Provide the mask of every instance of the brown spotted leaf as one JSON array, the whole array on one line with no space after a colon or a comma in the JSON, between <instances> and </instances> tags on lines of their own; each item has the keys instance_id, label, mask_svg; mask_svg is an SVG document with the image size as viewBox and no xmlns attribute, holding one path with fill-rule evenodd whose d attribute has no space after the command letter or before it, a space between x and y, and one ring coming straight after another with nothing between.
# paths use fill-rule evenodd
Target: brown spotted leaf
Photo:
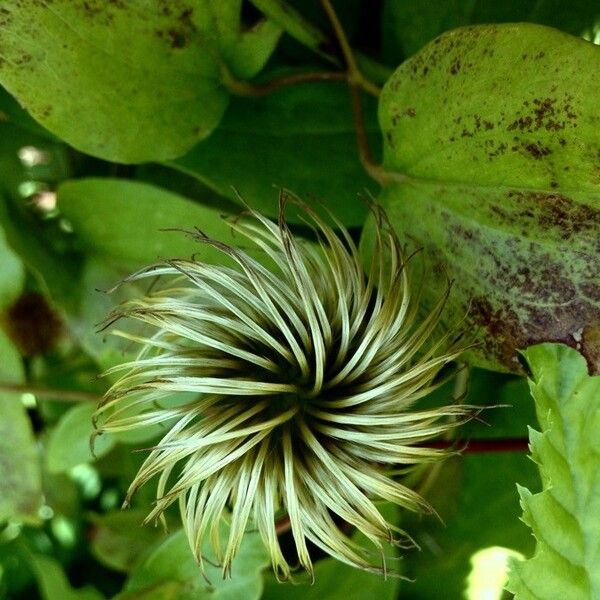
<instances>
[{"instance_id":1,"label":"brown spotted leaf","mask_svg":"<svg viewBox=\"0 0 600 600\"><path fill-rule=\"evenodd\" d=\"M12 2L0 0L0 82L41 124L79 150L109 160L128 163L171 159L183 154L197 142L209 135L218 124L227 106L229 95L224 86L224 68L239 78L251 77L261 70L277 43L281 29L271 21L263 20L247 32L241 29L241 0L171 0L167 2L148 2L144 0L20 0Z\"/></svg>"},{"instance_id":2,"label":"brown spotted leaf","mask_svg":"<svg viewBox=\"0 0 600 600\"><path fill-rule=\"evenodd\" d=\"M456 323L468 311L467 327L478 333L482 343L472 354L473 363L492 369L519 371L515 350L538 342L561 341L582 350L592 371L600 366L600 115L597 102L600 97L600 47L546 27L522 24L469 27L444 34L399 68L386 84L380 103L380 121L385 140L384 167L409 176L383 190L381 200L399 234L424 250L426 270L425 301L437 299L448 277L455 282L446 316L449 323ZM364 242L367 248L370 234L367 226Z\"/></svg>"}]
</instances>

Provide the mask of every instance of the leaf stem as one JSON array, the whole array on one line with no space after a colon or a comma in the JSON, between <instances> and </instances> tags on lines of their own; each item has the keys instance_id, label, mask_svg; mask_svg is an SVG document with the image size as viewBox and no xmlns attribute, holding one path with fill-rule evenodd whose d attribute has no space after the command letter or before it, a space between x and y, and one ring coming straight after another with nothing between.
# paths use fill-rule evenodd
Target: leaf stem
<instances>
[{"instance_id":1,"label":"leaf stem","mask_svg":"<svg viewBox=\"0 0 600 600\"><path fill-rule=\"evenodd\" d=\"M348 76L348 80L351 86L356 86L377 97L380 95L381 91L379 87L366 78L359 69L353 52L343 28L331 3L330 0L321 0L322 6L332 26L336 39L339 45L346 64Z\"/></svg>"},{"instance_id":2,"label":"leaf stem","mask_svg":"<svg viewBox=\"0 0 600 600\"><path fill-rule=\"evenodd\" d=\"M440 440L423 444L429 448L450 449L456 449L461 454L489 453L506 452L527 452L529 441L527 438L495 438L489 439L461 440L459 439L451 440Z\"/></svg>"},{"instance_id":3,"label":"leaf stem","mask_svg":"<svg viewBox=\"0 0 600 600\"><path fill-rule=\"evenodd\" d=\"M224 72L224 82L227 88L234 94L247 97L258 97L266 95L285 87L292 85L313 82L344 81L348 78L344 72L334 72L322 71L320 72L314 72L300 73L278 77L263 83L253 83L236 79L229 72Z\"/></svg>"},{"instance_id":4,"label":"leaf stem","mask_svg":"<svg viewBox=\"0 0 600 600\"><path fill-rule=\"evenodd\" d=\"M356 136L359 159L363 167L370 176L382 186L387 179L387 174L381 165L376 162L373 158L370 150L368 137L364 120L364 113L362 109L361 91L357 86L350 84L351 99L352 105L352 112Z\"/></svg>"},{"instance_id":5,"label":"leaf stem","mask_svg":"<svg viewBox=\"0 0 600 600\"><path fill-rule=\"evenodd\" d=\"M330 22L346 64L347 72L347 80L350 87L353 119L355 128L359 158L363 167L370 176L382 186L391 179L402 180L403 175L387 173L382 165L375 162L370 151L369 142L364 120L364 114L362 106L361 92L365 91L376 96L380 96L380 88L364 77L358 66L349 42L330 0L321 0L321 4Z\"/></svg>"},{"instance_id":6,"label":"leaf stem","mask_svg":"<svg viewBox=\"0 0 600 600\"><path fill-rule=\"evenodd\" d=\"M26 384L19 384L0 382L0 392L15 393L30 393L40 398L68 402L96 402L101 401L102 395L96 393L90 392L49 388Z\"/></svg>"}]
</instances>

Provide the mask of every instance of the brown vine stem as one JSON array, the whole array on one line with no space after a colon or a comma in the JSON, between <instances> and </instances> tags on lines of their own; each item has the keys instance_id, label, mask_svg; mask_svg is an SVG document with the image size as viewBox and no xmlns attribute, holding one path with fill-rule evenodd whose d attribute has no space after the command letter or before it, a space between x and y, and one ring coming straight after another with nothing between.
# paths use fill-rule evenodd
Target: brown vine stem
<instances>
[{"instance_id":1,"label":"brown vine stem","mask_svg":"<svg viewBox=\"0 0 600 600\"><path fill-rule=\"evenodd\" d=\"M49 399L54 401L77 402L97 402L102 399L102 395L91 392L58 389L41 387L24 384L16 384L0 382L0 392L15 393L30 393L41 399Z\"/></svg>"},{"instance_id":2,"label":"brown vine stem","mask_svg":"<svg viewBox=\"0 0 600 600\"><path fill-rule=\"evenodd\" d=\"M361 92L359 88L354 85L350 84L353 118L356 134L358 152L360 161L363 167L370 176L382 186L388 179L388 173L373 158L370 151L369 142L364 120L364 114L362 109Z\"/></svg>"},{"instance_id":3,"label":"brown vine stem","mask_svg":"<svg viewBox=\"0 0 600 600\"><path fill-rule=\"evenodd\" d=\"M224 75L225 86L233 93L240 96L251 97L260 97L266 95L283 88L293 85L312 82L347 81L347 74L343 72L332 72L325 71L321 72L316 72L300 73L279 77L263 83L252 83L234 78L229 74Z\"/></svg>"},{"instance_id":4,"label":"brown vine stem","mask_svg":"<svg viewBox=\"0 0 600 600\"><path fill-rule=\"evenodd\" d=\"M369 148L369 142L364 120L364 113L362 107L361 92L365 91L379 97L380 90L377 86L365 78L358 67L352 50L345 33L330 0L321 0L321 4L330 22L346 64L347 72L347 80L350 87L353 119L356 132L357 144L360 162L368 174L382 186L392 180L403 180L405 176L388 172L379 164L374 161Z\"/></svg>"},{"instance_id":5,"label":"brown vine stem","mask_svg":"<svg viewBox=\"0 0 600 600\"><path fill-rule=\"evenodd\" d=\"M356 86L375 96L379 96L381 89L364 77L357 65L354 55L343 28L331 3L330 0L321 0L321 4L330 22L346 63L348 76L348 80L351 86Z\"/></svg>"},{"instance_id":6,"label":"brown vine stem","mask_svg":"<svg viewBox=\"0 0 600 600\"><path fill-rule=\"evenodd\" d=\"M481 453L514 452L527 452L529 441L527 438L493 438L491 439L461 440L460 439L435 441L427 443L426 446L430 448L449 449L457 450L460 454Z\"/></svg>"}]
</instances>

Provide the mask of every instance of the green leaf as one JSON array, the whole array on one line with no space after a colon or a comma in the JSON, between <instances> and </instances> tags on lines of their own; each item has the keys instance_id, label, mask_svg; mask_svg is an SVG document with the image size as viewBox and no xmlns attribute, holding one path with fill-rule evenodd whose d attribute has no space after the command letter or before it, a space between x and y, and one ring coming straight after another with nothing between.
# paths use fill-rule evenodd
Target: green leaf
<instances>
[{"instance_id":1,"label":"green leaf","mask_svg":"<svg viewBox=\"0 0 600 600\"><path fill-rule=\"evenodd\" d=\"M328 57L327 53L323 52L323 48L327 47L330 43L326 36L316 27L306 19L289 3L284 0L251 0L253 4L272 19L285 30L285 32L302 44L319 54Z\"/></svg>"},{"instance_id":2,"label":"green leaf","mask_svg":"<svg viewBox=\"0 0 600 600\"><path fill-rule=\"evenodd\" d=\"M33 522L37 521L37 513L42 501L41 492L41 477L38 453L30 423L27 413L18 396L0 393L0 523L12 518Z\"/></svg>"},{"instance_id":3,"label":"green leaf","mask_svg":"<svg viewBox=\"0 0 600 600\"><path fill-rule=\"evenodd\" d=\"M22 192L21 185L25 183L34 184L33 189L46 189L55 182L69 176L71 168L66 145L58 140L49 137L47 133L36 130L32 127L22 125L20 117L24 116L19 113L19 118L9 118L7 123L0 120L0 172L2 176L0 183L0 190L12 198L22 200L32 193ZM0 101L4 100L0 94Z\"/></svg>"},{"instance_id":4,"label":"green leaf","mask_svg":"<svg viewBox=\"0 0 600 600\"><path fill-rule=\"evenodd\" d=\"M518 519L520 512L518 495L514 487L515 476L529 485L535 485L537 478L536 469L523 451L471 453L449 459L433 468L419 490L435 509L440 518L431 517L425 518L407 515L403 519L402 526L412 533L421 550L406 552L404 574L415 581L405 587L411 600L428 600L440 598L456 599L463 598L474 555L486 547L499 546L530 554L533 548L533 541L529 531ZM525 378L474 369L469 386L469 394L465 401L470 404L490 407L482 413L486 426L476 419L460 430L459 437L465 440L519 439L527 436L527 426L535 417Z\"/></svg>"},{"instance_id":5,"label":"green leaf","mask_svg":"<svg viewBox=\"0 0 600 600\"><path fill-rule=\"evenodd\" d=\"M108 178L87 178L63 182L58 191L58 205L62 213L70 222L81 249L88 255L104 259L108 264L128 270L146 265L161 259L178 258L190 258L193 254L201 261L216 263L223 262L223 254L210 246L199 243L180 231L162 231L169 228L191 230L197 227L209 236L225 243L235 244L241 238L234 236L231 229L219 212L188 200L181 196L144 183Z\"/></svg>"},{"instance_id":6,"label":"green leaf","mask_svg":"<svg viewBox=\"0 0 600 600\"><path fill-rule=\"evenodd\" d=\"M315 582L311 586L309 583L296 585L289 583L279 583L273 574L269 573L265 578L265 590L260 600L278 600L282 598L286 600L359 600L396 600L400 586L400 579L391 577L386 580L382 575L370 573L351 567L332 558L326 558L315 562Z\"/></svg>"},{"instance_id":7,"label":"green leaf","mask_svg":"<svg viewBox=\"0 0 600 600\"><path fill-rule=\"evenodd\" d=\"M19 104L7 91L0 86L0 123L8 122L37 135L55 141L57 140L52 134L37 123Z\"/></svg>"},{"instance_id":8,"label":"green leaf","mask_svg":"<svg viewBox=\"0 0 600 600\"><path fill-rule=\"evenodd\" d=\"M76 483L68 474L53 474L48 472L47 466L42 465L42 476L44 499L44 504L48 506L53 510L55 515L60 515L60 519L65 523L65 519L76 519L80 518L81 505L80 507L81 495Z\"/></svg>"},{"instance_id":9,"label":"green leaf","mask_svg":"<svg viewBox=\"0 0 600 600\"><path fill-rule=\"evenodd\" d=\"M130 299L143 291L135 285L119 287L113 294L106 293L128 273L115 267L102 257L96 257L92 255L86 261L82 270L81 285L81 299L77 310L72 312L68 317L71 329L84 349L94 360L101 372L126 360L133 360L135 355L129 343L118 338L98 331L98 327L122 300Z\"/></svg>"},{"instance_id":10,"label":"green leaf","mask_svg":"<svg viewBox=\"0 0 600 600\"><path fill-rule=\"evenodd\" d=\"M60 420L50 435L46 452L47 470L52 473L62 473L82 463L90 462L108 453L115 446L115 439L107 435L96 437L93 456L90 447L90 437L94 431L92 420L96 407L93 402L87 402L70 409Z\"/></svg>"},{"instance_id":11,"label":"green leaf","mask_svg":"<svg viewBox=\"0 0 600 600\"><path fill-rule=\"evenodd\" d=\"M0 546L0 597L7 600L22 597L25 589L30 588L35 584L31 570L29 561L30 553L27 547L23 542L23 538L20 536L10 541L4 541ZM7 530L3 529L4 536L6 536Z\"/></svg>"},{"instance_id":12,"label":"green leaf","mask_svg":"<svg viewBox=\"0 0 600 600\"><path fill-rule=\"evenodd\" d=\"M191 599L190 595L185 595L185 583L174 581L167 581L146 587L142 590L135 590L130 592L124 591L115 596L112 600L182 600Z\"/></svg>"},{"instance_id":13,"label":"green leaf","mask_svg":"<svg viewBox=\"0 0 600 600\"><path fill-rule=\"evenodd\" d=\"M42 502L41 479L41 472L37 446L27 412L20 400L19 395L0 392L0 524L11 518L33 522L38 521L37 512ZM0 328L0 380L9 383L24 383L24 370L20 355L3 331Z\"/></svg>"},{"instance_id":14,"label":"green leaf","mask_svg":"<svg viewBox=\"0 0 600 600\"><path fill-rule=\"evenodd\" d=\"M446 33L399 67L384 88L380 102L379 119L385 139L384 158L386 167L415 178L446 182L552 190L599 191L596 150L600 141L596 100L600 91L600 82L584 76L600 69L600 47L550 28L527 24L466 27ZM444 113L441 119L438 113L442 105Z\"/></svg>"},{"instance_id":15,"label":"green leaf","mask_svg":"<svg viewBox=\"0 0 600 600\"><path fill-rule=\"evenodd\" d=\"M358 159L349 95L347 85L328 82L291 86L257 99L233 100L218 130L188 153L171 164L189 175L194 175L223 195L235 200L234 185L250 205L272 216L277 216L278 196L275 186L289 188L310 202L312 196L329 207L346 226L361 225L367 212L365 204L358 196L369 189L374 190L376 185L366 174ZM369 131L377 132L374 105L365 97L366 118ZM300 222L297 214L290 210L290 221Z\"/></svg>"},{"instance_id":16,"label":"green leaf","mask_svg":"<svg viewBox=\"0 0 600 600\"><path fill-rule=\"evenodd\" d=\"M174 173L172 168L166 164L156 163L145 163L136 167L133 179L147 183L187 198L190 200L215 209L227 214L234 214L239 212L239 202L235 202L220 195L196 177L187 175L181 172Z\"/></svg>"},{"instance_id":17,"label":"green leaf","mask_svg":"<svg viewBox=\"0 0 600 600\"><path fill-rule=\"evenodd\" d=\"M205 563L206 574L210 584L203 577L194 559L184 532L178 531L170 536L139 566L132 573L123 593L114 600L123 600L131 598L143 598L149 600L176 598L180 600L200 600L211 598L215 600L256 600L260 597L263 585L261 571L269 562L260 537L257 532L245 534L239 553L233 563L231 578L223 579L220 567ZM208 560L215 561L212 551L207 547L204 553ZM181 586L179 595L173 596L167 594L177 592L177 585ZM227 540L223 536L223 544Z\"/></svg>"},{"instance_id":18,"label":"green leaf","mask_svg":"<svg viewBox=\"0 0 600 600\"><path fill-rule=\"evenodd\" d=\"M22 263L19 258L7 244L4 232L0 224L0 263L2 266L0 272L0 311L11 305L20 295L24 284L25 274Z\"/></svg>"},{"instance_id":19,"label":"green leaf","mask_svg":"<svg viewBox=\"0 0 600 600\"><path fill-rule=\"evenodd\" d=\"M489 546L502 546L526 553L531 551L532 543L528 531L518 519L519 513L518 495L514 489L515 473L522 479L533 483L535 478L534 470L524 454L516 453L470 454L461 459L448 460L441 466L434 487L425 494L440 516L441 522L410 523L410 527L421 550L408 555L405 574L415 581L410 586L412 600L429 600L433 598L462 598L471 566L470 559L478 551Z\"/></svg>"},{"instance_id":20,"label":"green leaf","mask_svg":"<svg viewBox=\"0 0 600 600\"><path fill-rule=\"evenodd\" d=\"M384 46L388 57L398 60L412 55L444 31L464 25L481 23L521 22L526 21L549 25L575 35L581 35L586 29L590 29L600 17L600 9L596 3L585 0L576 0L566 3L561 0L499 0L492 2L485 0L429 0L425 2L399 2L395 0L386 0L384 4L383 23L383 32Z\"/></svg>"},{"instance_id":21,"label":"green leaf","mask_svg":"<svg viewBox=\"0 0 600 600\"><path fill-rule=\"evenodd\" d=\"M33 131L19 127L12 123L0 122L0 223L4 230L8 244L34 276L40 288L62 307L74 306L78 290L76 283L78 272L77 258L68 252L68 235L58 229L56 220L49 219L35 208L21 188L23 184L40 190L49 189L59 180L69 176L71 170L65 145L51 140ZM35 160L30 164L22 158L24 151L32 152Z\"/></svg>"},{"instance_id":22,"label":"green leaf","mask_svg":"<svg viewBox=\"0 0 600 600\"><path fill-rule=\"evenodd\" d=\"M396 576L389 575L386 579L382 574L367 572L350 566L330 557L319 560L314 565L315 577L314 583L278 582L272 570L265 575L265 590L260 600L277 600L283 597L287 600L345 600L349 598L353 600L370 600L374 598L381 600L393 600L398 596L401 580L397 575L402 569L397 549L388 546L385 551L386 566L390 572L394 572ZM390 503L380 503L378 508L388 523L396 524L398 520L398 507ZM355 530L351 539L365 547L369 545L368 539L359 530Z\"/></svg>"},{"instance_id":23,"label":"green leaf","mask_svg":"<svg viewBox=\"0 0 600 600\"><path fill-rule=\"evenodd\" d=\"M31 555L30 562L33 568L43 600L103 600L105 597L92 586L86 586L77 590L71 586L61 565L59 562L49 557L41 555Z\"/></svg>"},{"instance_id":24,"label":"green leaf","mask_svg":"<svg viewBox=\"0 0 600 600\"><path fill-rule=\"evenodd\" d=\"M385 139L385 168L407 176L385 189L380 199L399 235L424 250L426 304L433 304L449 278L455 282L446 313L447 322L454 325L469 311L466 327L480 332L481 345L470 354L473 363L491 369L520 371L515 349L543 341L558 340L581 346L593 365L600 350L596 325L600 318L600 253L598 249L598 223L600 219L600 181L597 168L600 155L600 117L597 111L600 83L592 74L600 70L600 47L542 26L522 24L463 28L439 38L398 69L385 86L380 102L380 120ZM363 241L366 250L374 230L369 227Z\"/></svg>"},{"instance_id":25,"label":"green leaf","mask_svg":"<svg viewBox=\"0 0 600 600\"><path fill-rule=\"evenodd\" d=\"M78 257L69 252L63 253L54 249L45 235L45 229L29 215L13 210L10 202L0 193L0 224L4 227L8 243L25 265L27 269L34 277L41 290L46 293L62 312L66 310L72 310L78 304L80 293L79 283L80 271L80 262Z\"/></svg>"},{"instance_id":26,"label":"green leaf","mask_svg":"<svg viewBox=\"0 0 600 600\"><path fill-rule=\"evenodd\" d=\"M119 510L100 515L92 515L90 518L93 524L90 544L93 555L103 564L118 571L129 572L139 561L141 556L157 541L164 537L164 533L161 528L141 525L148 511L132 510L123 511Z\"/></svg>"},{"instance_id":27,"label":"green leaf","mask_svg":"<svg viewBox=\"0 0 600 600\"><path fill-rule=\"evenodd\" d=\"M275 48L282 32L282 28L271 19L262 19L249 28L243 29L241 21L241 12L242 0L204 0L200 19L196 19L196 25L213 39L220 52L223 59L228 65L234 76L241 78L251 78L261 71Z\"/></svg>"},{"instance_id":28,"label":"green leaf","mask_svg":"<svg viewBox=\"0 0 600 600\"><path fill-rule=\"evenodd\" d=\"M526 487L519 487L524 514L523 519L532 529L537 542L534 557L524 562L513 562L508 586L518 600L550 600L559 597L571 600L591 600L600 597L600 503L600 376L592 377L588 375L584 359L574 350L558 344L544 344L527 349L524 353L531 370L530 389L535 402L541 432L530 429L530 446L533 460L538 464L543 486L543 492L532 494Z\"/></svg>"},{"instance_id":29,"label":"green leaf","mask_svg":"<svg viewBox=\"0 0 600 600\"><path fill-rule=\"evenodd\" d=\"M221 84L215 39L220 40L217 27L226 26L219 13L224 5L230 6L233 2L225 2L176 0L165 6L140 0L113 2L73 0L55 0L51 6L34 0L26 0L17 4L4 3L0 23L0 81L40 123L78 149L109 160L131 163L172 158L182 154L198 140L207 136L218 124L227 104L228 94Z\"/></svg>"}]
</instances>

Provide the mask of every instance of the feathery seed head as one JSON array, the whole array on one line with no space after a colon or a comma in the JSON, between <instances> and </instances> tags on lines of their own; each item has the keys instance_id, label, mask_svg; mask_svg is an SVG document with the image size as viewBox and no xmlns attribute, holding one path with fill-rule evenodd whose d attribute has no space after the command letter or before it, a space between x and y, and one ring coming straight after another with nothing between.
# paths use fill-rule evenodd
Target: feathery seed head
<instances>
[{"instance_id":1,"label":"feathery seed head","mask_svg":"<svg viewBox=\"0 0 600 600\"><path fill-rule=\"evenodd\" d=\"M169 260L150 266L127 278L130 282L160 276L160 284L143 298L124 303L108 321L124 318L141 322L149 333L142 336L120 334L142 345L136 360L111 370L125 372L111 388L95 414L99 434L165 423L166 433L148 455L130 487L128 498L149 479L158 476L157 501L147 520L156 519L177 500L190 546L202 566L202 541L208 537L226 575L249 527L259 530L278 577L286 579L292 572L278 541L276 518L288 516L299 564L313 575L307 540L339 560L364 569L385 572L385 562L375 565L370 552L350 539L336 524L334 516L359 529L382 555L382 542L401 544L411 540L407 534L386 522L375 505L381 499L411 510L428 510L425 500L392 477L392 470L440 458L441 450L425 447L423 443L465 420L468 408L456 405L430 409L415 409L414 403L434 389L438 371L464 349L447 334L433 338L447 293L429 315L421 320L400 244L380 209L373 207L378 227L375 249L366 275L357 248L347 231L338 223L339 235L316 213L288 192L281 192L278 225L253 210L231 223L235 230L250 240L273 265L270 270L247 253L194 233L198 241L219 248L236 266L214 266L191 260ZM319 242L312 244L293 238L283 216L288 200L302 209ZM230 523L227 547L219 547L219 525L226 515ZM175 406L171 400L174 392L191 393Z\"/></svg>"}]
</instances>

